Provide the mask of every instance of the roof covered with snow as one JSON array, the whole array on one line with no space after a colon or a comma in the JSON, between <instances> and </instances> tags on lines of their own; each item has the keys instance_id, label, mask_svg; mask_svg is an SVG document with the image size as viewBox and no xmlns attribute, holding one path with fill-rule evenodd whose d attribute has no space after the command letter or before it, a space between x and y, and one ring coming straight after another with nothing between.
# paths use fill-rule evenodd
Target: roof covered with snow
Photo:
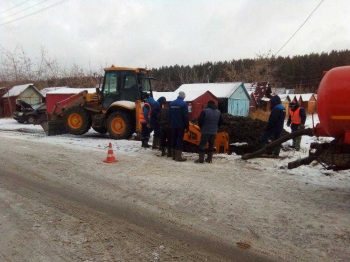
<instances>
[{"instance_id":1,"label":"roof covered with snow","mask_svg":"<svg viewBox=\"0 0 350 262\"><path fill-rule=\"evenodd\" d=\"M256 87L256 83L244 83L244 86L249 94L250 94L255 91Z\"/></svg>"},{"instance_id":2,"label":"roof covered with snow","mask_svg":"<svg viewBox=\"0 0 350 262\"><path fill-rule=\"evenodd\" d=\"M77 94L83 91L88 91L88 93L95 93L96 91L96 89L94 88L77 88L63 87L61 88L47 92L47 94Z\"/></svg>"},{"instance_id":3,"label":"roof covered with snow","mask_svg":"<svg viewBox=\"0 0 350 262\"><path fill-rule=\"evenodd\" d=\"M312 93L309 93L305 94L296 94L290 95L290 96L292 100L295 96L298 101L300 98L303 99L301 100L305 102L310 100L314 94Z\"/></svg>"},{"instance_id":4,"label":"roof covered with snow","mask_svg":"<svg viewBox=\"0 0 350 262\"><path fill-rule=\"evenodd\" d=\"M13 97L18 96L26 89L30 86L32 86L39 92L33 85L32 83L27 83L29 84L18 85L14 86L8 90L9 91L2 96L5 97Z\"/></svg>"},{"instance_id":5,"label":"roof covered with snow","mask_svg":"<svg viewBox=\"0 0 350 262\"><path fill-rule=\"evenodd\" d=\"M285 101L289 99L290 101L290 95L286 94L278 94L279 98L280 96L281 101Z\"/></svg>"},{"instance_id":6,"label":"roof covered with snow","mask_svg":"<svg viewBox=\"0 0 350 262\"><path fill-rule=\"evenodd\" d=\"M307 94L301 94L300 96L303 102L304 101L309 101L312 97L314 94L313 93L309 93Z\"/></svg>"},{"instance_id":7,"label":"roof covered with snow","mask_svg":"<svg viewBox=\"0 0 350 262\"><path fill-rule=\"evenodd\" d=\"M189 96L198 97L207 91L209 91L215 96L218 98L227 98L231 96L237 89L237 88L243 84L242 82L232 82L230 83L206 83L184 84L182 85L174 92L178 94L181 91L185 92L186 96Z\"/></svg>"},{"instance_id":8,"label":"roof covered with snow","mask_svg":"<svg viewBox=\"0 0 350 262\"><path fill-rule=\"evenodd\" d=\"M165 97L167 101L172 101L176 99L177 97L177 93L173 92L157 92L153 91L153 96L155 100L158 100L161 96Z\"/></svg>"},{"instance_id":9,"label":"roof covered with snow","mask_svg":"<svg viewBox=\"0 0 350 262\"><path fill-rule=\"evenodd\" d=\"M178 95L179 92L173 91L175 92L153 92L153 96L155 100L159 99L162 95L163 96L165 97L167 101L172 101L176 99L177 99ZM185 92L186 96L184 100L185 101L189 101L187 102L193 101L199 97L207 92L211 93L213 95L210 91L205 91L203 92Z\"/></svg>"},{"instance_id":10,"label":"roof covered with snow","mask_svg":"<svg viewBox=\"0 0 350 262\"><path fill-rule=\"evenodd\" d=\"M57 90L61 88L69 88L66 86L62 87L48 87L41 90L40 91L43 96L46 97L46 94L49 92Z\"/></svg>"}]
</instances>

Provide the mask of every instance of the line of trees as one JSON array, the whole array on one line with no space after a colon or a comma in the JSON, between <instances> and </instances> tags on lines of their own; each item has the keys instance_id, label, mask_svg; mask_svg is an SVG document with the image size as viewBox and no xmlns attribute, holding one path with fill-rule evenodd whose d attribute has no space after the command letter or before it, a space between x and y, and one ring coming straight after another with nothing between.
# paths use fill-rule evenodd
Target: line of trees
<instances>
[{"instance_id":1,"label":"line of trees","mask_svg":"<svg viewBox=\"0 0 350 262\"><path fill-rule=\"evenodd\" d=\"M191 66L167 66L153 69L153 74L157 80L155 84L157 90L168 91L174 90L180 85L184 83L205 82L230 82L234 81L245 82L252 82L267 81L276 87L295 88L297 92L301 93L310 92L315 92L322 77L324 72L336 66L350 65L350 50L343 50L339 51L332 51L328 53L315 53L290 57L276 57L260 56L255 59L243 59L220 62L207 62L202 64Z\"/></svg>"},{"instance_id":2,"label":"line of trees","mask_svg":"<svg viewBox=\"0 0 350 262\"><path fill-rule=\"evenodd\" d=\"M254 59L243 59L219 62L208 62L191 66L181 66L179 65L167 66L152 69L152 75L158 80L154 82L154 89L158 91L173 91L179 86L184 83L223 82L251 82L268 81L275 87L295 88L298 93L315 92L324 72L325 71L337 66L350 65L350 50L340 50L327 53L315 53L290 57L275 57L267 55L261 55ZM39 58L34 63L29 57L20 47L11 52L4 50L0 50L0 86L11 86L18 84L32 82L40 88L51 86L92 87L98 84L98 76L103 74L102 66L99 70L99 74L85 69L81 66L75 65L69 68L62 68L56 60L49 57L45 49L41 50Z\"/></svg>"}]
</instances>

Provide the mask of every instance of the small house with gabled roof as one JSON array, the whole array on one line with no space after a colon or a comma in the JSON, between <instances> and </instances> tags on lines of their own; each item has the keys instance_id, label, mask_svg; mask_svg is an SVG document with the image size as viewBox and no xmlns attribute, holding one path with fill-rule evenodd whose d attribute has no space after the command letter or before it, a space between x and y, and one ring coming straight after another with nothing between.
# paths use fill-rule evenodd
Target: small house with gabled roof
<instances>
[{"instance_id":1,"label":"small house with gabled roof","mask_svg":"<svg viewBox=\"0 0 350 262\"><path fill-rule=\"evenodd\" d=\"M209 100L210 100L214 101L216 105L218 105L218 101L217 97L213 95L210 91L206 91L202 93L200 92L194 92L186 93L186 96L184 100L187 103L189 112L189 120L194 121L198 119L202 110L207 106ZM156 100L163 96L166 98L167 102L170 102L178 98L178 92L153 92L153 96L155 100Z\"/></svg>"},{"instance_id":2,"label":"small house with gabled roof","mask_svg":"<svg viewBox=\"0 0 350 262\"><path fill-rule=\"evenodd\" d=\"M228 83L205 83L183 84L174 92L178 93L181 91L185 92L186 95L202 93L208 91L218 98L218 106L219 110L223 113L228 113L232 115L239 116L248 116L249 111L249 107L250 97L243 83L244 82L232 82Z\"/></svg>"},{"instance_id":3,"label":"small house with gabled roof","mask_svg":"<svg viewBox=\"0 0 350 262\"><path fill-rule=\"evenodd\" d=\"M315 113L316 113L317 109L317 100L315 94L311 93L306 93L308 94L294 94L293 97L292 101L296 101L300 104L299 105L305 108L306 113L310 114Z\"/></svg>"},{"instance_id":4,"label":"small house with gabled roof","mask_svg":"<svg viewBox=\"0 0 350 262\"><path fill-rule=\"evenodd\" d=\"M31 105L36 105L42 103L43 99L43 97L39 90L31 83L27 83L29 84L18 85L14 86L8 90L5 94L3 94L1 98L3 106L3 115L6 117L11 117L15 109L17 100L21 100Z\"/></svg>"}]
</instances>

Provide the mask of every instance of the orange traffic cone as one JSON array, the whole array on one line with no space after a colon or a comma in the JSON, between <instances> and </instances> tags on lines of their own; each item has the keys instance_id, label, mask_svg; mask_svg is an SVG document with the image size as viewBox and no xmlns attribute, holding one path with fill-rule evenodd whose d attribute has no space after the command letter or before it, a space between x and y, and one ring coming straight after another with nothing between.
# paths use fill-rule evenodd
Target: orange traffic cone
<instances>
[{"instance_id":1,"label":"orange traffic cone","mask_svg":"<svg viewBox=\"0 0 350 262\"><path fill-rule=\"evenodd\" d=\"M116 156L115 158L113 151L111 142L110 144L109 142L109 144L107 157L104 161L103 159L103 162L108 163L112 163L117 162Z\"/></svg>"}]
</instances>

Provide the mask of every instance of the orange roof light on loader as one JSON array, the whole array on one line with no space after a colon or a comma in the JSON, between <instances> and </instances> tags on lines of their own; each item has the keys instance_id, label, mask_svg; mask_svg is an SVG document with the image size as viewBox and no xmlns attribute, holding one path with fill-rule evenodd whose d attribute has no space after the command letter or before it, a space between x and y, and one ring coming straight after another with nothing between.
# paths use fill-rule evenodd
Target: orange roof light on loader
<instances>
[{"instance_id":1,"label":"orange roof light on loader","mask_svg":"<svg viewBox=\"0 0 350 262\"><path fill-rule=\"evenodd\" d=\"M113 65L110 66L112 67L108 67L103 70L108 71L132 71L136 73L147 73L150 71L145 68L137 68L125 67L121 67Z\"/></svg>"}]
</instances>

